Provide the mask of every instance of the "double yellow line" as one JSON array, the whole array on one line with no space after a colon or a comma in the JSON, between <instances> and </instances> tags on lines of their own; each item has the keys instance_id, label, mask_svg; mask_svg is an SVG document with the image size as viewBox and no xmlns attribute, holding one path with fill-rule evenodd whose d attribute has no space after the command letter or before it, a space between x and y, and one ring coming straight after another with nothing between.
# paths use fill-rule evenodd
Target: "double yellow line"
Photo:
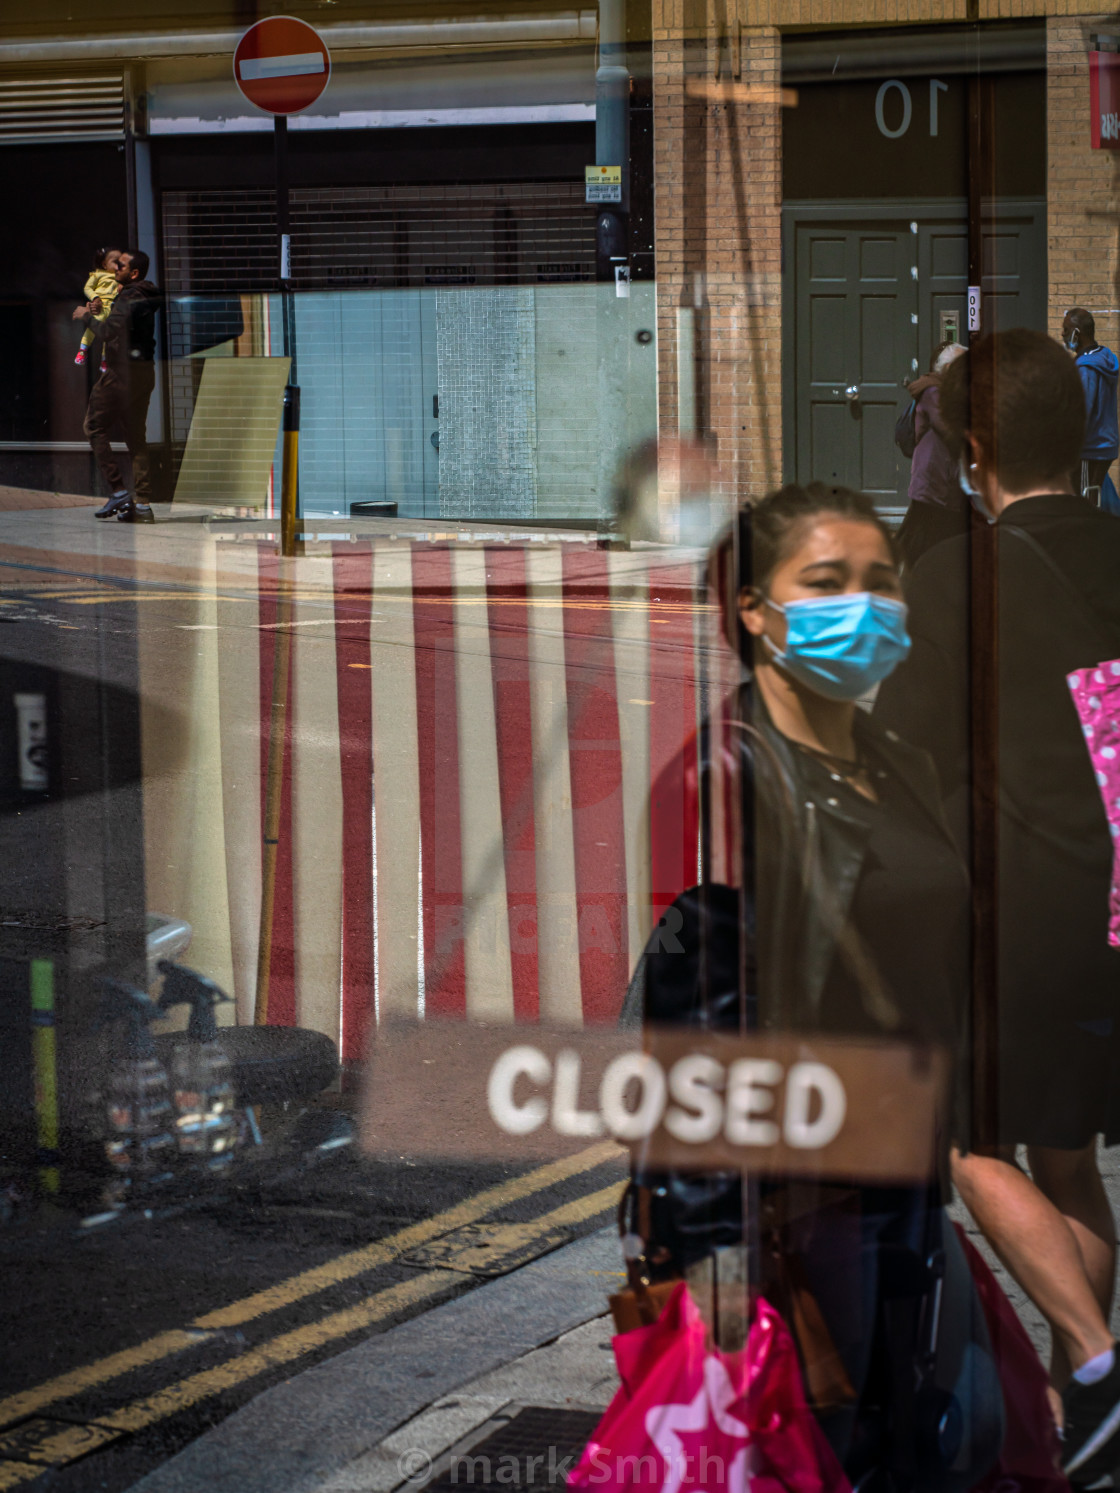
<instances>
[{"instance_id":1,"label":"double yellow line","mask_svg":"<svg viewBox=\"0 0 1120 1493\"><path fill-rule=\"evenodd\" d=\"M496 1210L619 1157L619 1148L612 1142L604 1142L476 1194L453 1207L194 1320L188 1328L161 1333L136 1346L72 1370L0 1401L0 1429L59 1402L200 1344L201 1334L241 1326L405 1256L418 1246L479 1219ZM134 1433L208 1398L297 1359L441 1293L463 1278L459 1272L436 1268L374 1292L361 1301L271 1339L215 1367L195 1373L155 1393L95 1417L98 1426ZM540 1233L589 1221L616 1206L620 1186L616 1183L561 1205L532 1221ZM45 1465L0 1461L0 1493L27 1483L47 1470Z\"/></svg>"}]
</instances>

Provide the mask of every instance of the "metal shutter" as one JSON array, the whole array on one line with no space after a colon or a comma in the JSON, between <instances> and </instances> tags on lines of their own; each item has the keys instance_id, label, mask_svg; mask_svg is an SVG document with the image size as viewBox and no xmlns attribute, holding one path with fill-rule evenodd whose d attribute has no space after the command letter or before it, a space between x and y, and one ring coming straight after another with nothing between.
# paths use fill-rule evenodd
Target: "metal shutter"
<instances>
[{"instance_id":1,"label":"metal shutter","mask_svg":"<svg viewBox=\"0 0 1120 1493\"><path fill-rule=\"evenodd\" d=\"M582 183L517 183L303 190L292 193L293 273L298 286L416 288L459 285L496 286L594 278L594 215L584 205Z\"/></svg>"},{"instance_id":2,"label":"metal shutter","mask_svg":"<svg viewBox=\"0 0 1120 1493\"><path fill-rule=\"evenodd\" d=\"M123 138L125 131L125 86L123 74L118 73L99 77L20 79L0 79L0 143L24 143L57 140Z\"/></svg>"},{"instance_id":3,"label":"metal shutter","mask_svg":"<svg viewBox=\"0 0 1120 1493\"><path fill-rule=\"evenodd\" d=\"M574 283L594 280L594 211L584 206L582 182L293 189L291 196L293 285L300 290L356 288L419 289L439 286ZM258 191L177 191L163 194L166 284L171 293L253 292L274 288L277 274L273 193Z\"/></svg>"}]
</instances>

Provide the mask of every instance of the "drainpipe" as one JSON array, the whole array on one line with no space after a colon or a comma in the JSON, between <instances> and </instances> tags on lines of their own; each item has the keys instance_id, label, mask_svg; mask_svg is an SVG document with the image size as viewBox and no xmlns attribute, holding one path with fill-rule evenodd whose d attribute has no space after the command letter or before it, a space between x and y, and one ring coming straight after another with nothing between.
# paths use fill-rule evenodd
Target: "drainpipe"
<instances>
[{"instance_id":1,"label":"drainpipe","mask_svg":"<svg viewBox=\"0 0 1120 1493\"><path fill-rule=\"evenodd\" d=\"M598 215L596 240L597 256L597 279L615 282L618 266L628 267L629 157L629 131L630 77L626 62L626 0L599 0L599 61L596 74L596 164L621 167L621 202L603 208Z\"/></svg>"},{"instance_id":2,"label":"drainpipe","mask_svg":"<svg viewBox=\"0 0 1120 1493\"><path fill-rule=\"evenodd\" d=\"M600 206L596 221L597 341L599 429L599 543L609 545L614 529L613 492L616 472L628 446L627 360L629 321L629 129L630 77L626 62L626 0L600 0L598 62L596 77L596 165L621 168L620 201Z\"/></svg>"}]
</instances>

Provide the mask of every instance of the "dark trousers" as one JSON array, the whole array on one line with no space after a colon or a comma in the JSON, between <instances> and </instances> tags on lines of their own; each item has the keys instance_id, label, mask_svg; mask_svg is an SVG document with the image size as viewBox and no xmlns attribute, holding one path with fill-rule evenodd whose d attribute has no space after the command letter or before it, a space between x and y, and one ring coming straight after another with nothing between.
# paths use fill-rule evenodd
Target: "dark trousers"
<instances>
[{"instance_id":1,"label":"dark trousers","mask_svg":"<svg viewBox=\"0 0 1120 1493\"><path fill-rule=\"evenodd\" d=\"M134 497L138 502L151 503L150 459L146 438L147 411L154 385L154 363L136 359L128 367L124 378L112 367L101 374L91 391L83 428L104 479L114 493L126 488L121 471L110 443L110 434L118 427L122 429L132 463Z\"/></svg>"}]
</instances>

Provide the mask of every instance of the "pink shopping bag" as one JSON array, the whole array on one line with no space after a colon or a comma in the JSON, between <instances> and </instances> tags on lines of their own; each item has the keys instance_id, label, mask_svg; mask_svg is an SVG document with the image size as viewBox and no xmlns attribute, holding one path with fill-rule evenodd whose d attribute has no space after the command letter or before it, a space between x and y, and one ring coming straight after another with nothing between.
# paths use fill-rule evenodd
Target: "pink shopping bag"
<instances>
[{"instance_id":1,"label":"pink shopping bag","mask_svg":"<svg viewBox=\"0 0 1120 1493\"><path fill-rule=\"evenodd\" d=\"M1047 1394L1048 1376L1011 1304L985 1261L957 1224L957 1230L985 1316L1003 1396L1005 1419L1004 1437L998 1461L972 1493L1069 1493L1069 1484L1058 1467L1059 1444Z\"/></svg>"},{"instance_id":2,"label":"pink shopping bag","mask_svg":"<svg viewBox=\"0 0 1120 1493\"><path fill-rule=\"evenodd\" d=\"M1114 857L1110 891L1108 944L1120 947L1120 660L1108 660L1067 675L1067 682L1080 722L1101 795L1113 842Z\"/></svg>"},{"instance_id":3,"label":"pink shopping bag","mask_svg":"<svg viewBox=\"0 0 1120 1493\"><path fill-rule=\"evenodd\" d=\"M683 1283L677 1286L656 1323L613 1338L621 1385L568 1481L571 1487L609 1493L641 1489L643 1493L698 1493L719 1489L732 1493L799 1493L850 1493L849 1484L806 1404L795 1346L778 1313L764 1301L759 1301L745 1348L734 1355L710 1348L702 1316Z\"/></svg>"}]
</instances>

